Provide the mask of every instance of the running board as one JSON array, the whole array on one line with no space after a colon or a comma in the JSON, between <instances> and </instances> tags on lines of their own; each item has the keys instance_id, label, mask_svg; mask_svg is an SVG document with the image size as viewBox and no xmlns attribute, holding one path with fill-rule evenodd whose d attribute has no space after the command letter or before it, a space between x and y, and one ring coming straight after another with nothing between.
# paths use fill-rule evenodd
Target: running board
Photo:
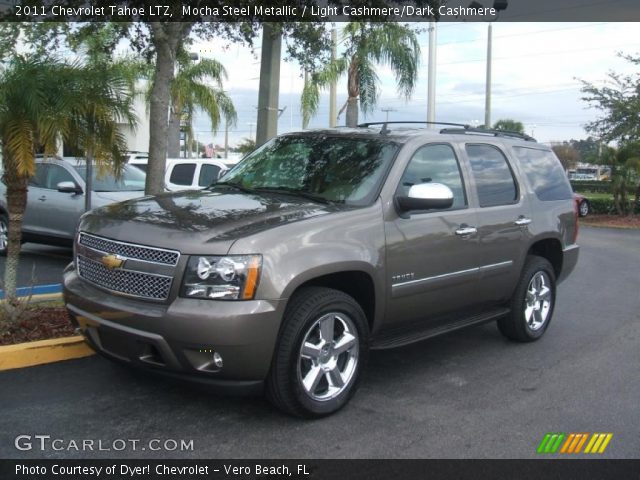
<instances>
[{"instance_id":1,"label":"running board","mask_svg":"<svg viewBox=\"0 0 640 480\"><path fill-rule=\"evenodd\" d=\"M455 322L450 323L436 328L428 328L423 325L411 327L406 327L389 330L374 338L370 347L371 349L378 350L394 348L403 346L430 338L474 325L488 322L510 313L510 309L505 307L498 308Z\"/></svg>"}]
</instances>

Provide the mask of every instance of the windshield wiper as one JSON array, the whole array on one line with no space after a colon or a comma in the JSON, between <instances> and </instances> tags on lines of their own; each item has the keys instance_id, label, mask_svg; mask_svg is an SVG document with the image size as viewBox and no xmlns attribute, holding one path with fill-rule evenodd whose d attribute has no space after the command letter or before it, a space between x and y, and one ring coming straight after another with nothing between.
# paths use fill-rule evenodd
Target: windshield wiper
<instances>
[{"instance_id":1,"label":"windshield wiper","mask_svg":"<svg viewBox=\"0 0 640 480\"><path fill-rule=\"evenodd\" d=\"M250 189L246 187L245 187L238 183L223 181L225 182L218 182L214 183L207 188L212 188L216 186L222 185L223 186L228 186L239 190L245 193L251 193L254 191Z\"/></svg>"},{"instance_id":2,"label":"windshield wiper","mask_svg":"<svg viewBox=\"0 0 640 480\"><path fill-rule=\"evenodd\" d=\"M322 196L306 191L284 186L279 186L275 187L256 187L254 191L262 191L285 194L302 197L313 201L325 204L336 203Z\"/></svg>"}]
</instances>

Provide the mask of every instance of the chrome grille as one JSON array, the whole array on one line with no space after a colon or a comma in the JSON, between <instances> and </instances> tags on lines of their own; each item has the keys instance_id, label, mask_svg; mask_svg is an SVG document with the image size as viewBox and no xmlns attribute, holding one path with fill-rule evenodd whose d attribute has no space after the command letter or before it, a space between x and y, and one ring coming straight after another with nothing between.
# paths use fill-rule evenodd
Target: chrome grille
<instances>
[{"instance_id":1,"label":"chrome grille","mask_svg":"<svg viewBox=\"0 0 640 480\"><path fill-rule=\"evenodd\" d=\"M90 248L103 252L111 254L117 254L127 258L175 266L177 265L180 254L176 251L156 248L116 241L111 240L91 235L84 233L80 233L79 243Z\"/></svg>"},{"instance_id":2,"label":"chrome grille","mask_svg":"<svg viewBox=\"0 0 640 480\"><path fill-rule=\"evenodd\" d=\"M78 274L84 279L98 286L120 293L133 296L157 300L165 300L168 298L173 278L165 276L131 271L122 269L110 270L100 263L78 254L77 259Z\"/></svg>"}]
</instances>

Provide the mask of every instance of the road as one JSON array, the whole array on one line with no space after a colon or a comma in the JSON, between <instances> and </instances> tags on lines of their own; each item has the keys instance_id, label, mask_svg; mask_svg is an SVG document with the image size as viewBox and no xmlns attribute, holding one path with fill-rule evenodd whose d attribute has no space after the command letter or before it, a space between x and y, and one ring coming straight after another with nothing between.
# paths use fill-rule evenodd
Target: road
<instances>
[{"instance_id":1,"label":"road","mask_svg":"<svg viewBox=\"0 0 640 480\"><path fill-rule=\"evenodd\" d=\"M31 243L26 243L22 246L19 264L17 283L18 287L27 287L34 285L59 284L62 280L62 271L72 260L72 248L43 245ZM6 257L0 257L0 272L4 272Z\"/></svg>"},{"instance_id":2,"label":"road","mask_svg":"<svg viewBox=\"0 0 640 480\"><path fill-rule=\"evenodd\" d=\"M544 339L532 344L513 344L501 337L493 323L395 350L373 352L363 386L347 407L332 417L312 422L281 415L260 398L233 398L217 396L203 389L131 372L97 356L17 371L0 372L0 401L3 425L0 431L0 458L112 458L170 457L252 458L535 458L538 445L546 432L612 432L613 438L602 458L639 458L640 449L640 317L639 274L640 231L582 228L580 237L581 257L574 275L561 285L554 319ZM17 451L14 447L15 436L43 434L68 441L128 439L184 439L194 441L191 452L111 451Z\"/></svg>"}]
</instances>

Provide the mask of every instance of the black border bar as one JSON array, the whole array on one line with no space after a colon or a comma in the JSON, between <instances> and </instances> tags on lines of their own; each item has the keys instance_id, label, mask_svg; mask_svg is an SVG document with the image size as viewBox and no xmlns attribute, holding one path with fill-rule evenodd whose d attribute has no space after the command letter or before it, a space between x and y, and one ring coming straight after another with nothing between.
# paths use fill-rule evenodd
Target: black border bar
<instances>
[{"instance_id":1,"label":"black border bar","mask_svg":"<svg viewBox=\"0 0 640 480\"><path fill-rule=\"evenodd\" d=\"M0 479L5 480L102 480L106 479L195 480L233 478L239 480L258 478L282 478L317 480L331 479L368 480L424 479L433 480L477 480L481 479L502 480L535 480L546 479L581 480L640 479L640 460L575 459L569 460L398 460L291 460L191 460L68 460L16 460L0 460Z\"/></svg>"}]
</instances>

